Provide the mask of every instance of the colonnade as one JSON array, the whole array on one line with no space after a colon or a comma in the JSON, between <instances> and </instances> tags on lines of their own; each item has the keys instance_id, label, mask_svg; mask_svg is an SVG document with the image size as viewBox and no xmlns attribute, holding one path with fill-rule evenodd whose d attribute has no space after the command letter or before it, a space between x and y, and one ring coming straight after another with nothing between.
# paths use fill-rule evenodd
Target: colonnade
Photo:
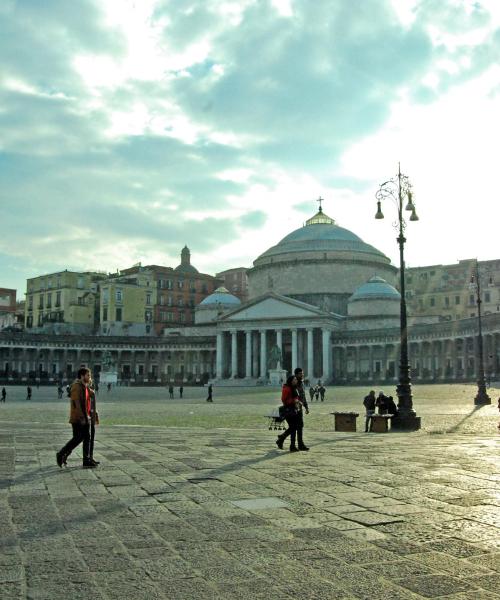
<instances>
[{"instance_id":1,"label":"colonnade","mask_svg":"<svg viewBox=\"0 0 500 600\"><path fill-rule=\"evenodd\" d=\"M332 375L331 346L331 330L322 328L309 327L303 328L232 329L218 332L216 336L216 376L218 380L242 378L251 379L266 379L270 366L275 367L275 364L271 365L271 360L275 355L274 347L278 349L282 358L280 367L290 372L297 366L301 366L310 377L320 377L324 380L330 380Z\"/></svg>"},{"instance_id":2,"label":"colonnade","mask_svg":"<svg viewBox=\"0 0 500 600\"><path fill-rule=\"evenodd\" d=\"M473 380L478 373L479 363L478 335L468 335L453 338L409 340L409 360L413 379L434 381L445 380ZM339 382L382 380L397 380L399 375L400 346L398 340L386 342L376 341L339 344L334 347L334 371ZM492 333L483 335L483 349L485 374L487 379L500 379L500 352L499 333Z\"/></svg>"},{"instance_id":3,"label":"colonnade","mask_svg":"<svg viewBox=\"0 0 500 600\"><path fill-rule=\"evenodd\" d=\"M119 380L138 382L160 383L171 380L192 381L215 377L215 349L196 348L162 349L106 348L102 349L90 348L60 348L47 345L36 347L18 347L11 345L0 348L0 373L4 378L25 381L39 379L54 381L71 379L80 366L87 366L97 373L103 370L103 361L105 353L109 353Z\"/></svg>"}]
</instances>

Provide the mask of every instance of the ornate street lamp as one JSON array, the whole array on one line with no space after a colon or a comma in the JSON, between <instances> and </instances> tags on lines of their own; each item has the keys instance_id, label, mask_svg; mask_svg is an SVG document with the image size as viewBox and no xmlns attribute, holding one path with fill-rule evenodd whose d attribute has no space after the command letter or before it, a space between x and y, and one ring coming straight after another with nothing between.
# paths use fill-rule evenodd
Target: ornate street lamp
<instances>
[{"instance_id":1,"label":"ornate street lamp","mask_svg":"<svg viewBox=\"0 0 500 600\"><path fill-rule=\"evenodd\" d=\"M398 164L398 173L396 177L381 184L376 194L377 208L376 219L383 219L382 204L385 199L392 199L397 206L398 220L393 224L399 233L397 240L400 254L400 292L401 296L400 307L400 351L399 382L397 387L398 405L398 415L392 418L392 428L400 430L418 430L421 426L421 418L416 415L413 406L410 371L408 356L408 338L407 315L405 292L405 270L404 251L406 222L404 218L404 210L411 212L409 221L419 221L413 200L411 185L407 176L402 174Z\"/></svg>"},{"instance_id":2,"label":"ornate street lamp","mask_svg":"<svg viewBox=\"0 0 500 600\"><path fill-rule=\"evenodd\" d=\"M475 272L471 277L470 286L471 291L476 291L476 301L478 309L478 345L479 359L477 379L478 391L473 403L476 405L486 405L491 404L491 398L487 395L484 366L483 340L482 333L482 323L481 306L482 302L481 293L481 282L479 270L479 264L476 259ZM491 277L488 283L492 283Z\"/></svg>"}]
</instances>

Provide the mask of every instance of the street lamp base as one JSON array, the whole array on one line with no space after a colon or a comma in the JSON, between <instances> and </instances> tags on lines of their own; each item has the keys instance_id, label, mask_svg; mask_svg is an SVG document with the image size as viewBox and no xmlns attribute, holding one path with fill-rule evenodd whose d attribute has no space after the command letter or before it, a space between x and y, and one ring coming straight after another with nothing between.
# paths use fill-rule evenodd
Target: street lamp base
<instances>
[{"instance_id":1,"label":"street lamp base","mask_svg":"<svg viewBox=\"0 0 500 600\"><path fill-rule=\"evenodd\" d=\"M488 395L488 394L484 392L484 393L479 392L476 396L474 400L474 404L477 406L486 405L491 405L491 399Z\"/></svg>"},{"instance_id":2,"label":"street lamp base","mask_svg":"<svg viewBox=\"0 0 500 600\"><path fill-rule=\"evenodd\" d=\"M399 415L391 418L391 429L397 431L418 431L421 427L421 417L413 415Z\"/></svg>"}]
</instances>

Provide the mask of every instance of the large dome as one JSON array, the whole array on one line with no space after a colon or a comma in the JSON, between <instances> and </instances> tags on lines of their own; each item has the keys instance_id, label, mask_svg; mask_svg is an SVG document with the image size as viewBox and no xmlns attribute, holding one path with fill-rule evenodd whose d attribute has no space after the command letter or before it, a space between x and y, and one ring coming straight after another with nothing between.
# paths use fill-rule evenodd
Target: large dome
<instances>
[{"instance_id":1,"label":"large dome","mask_svg":"<svg viewBox=\"0 0 500 600\"><path fill-rule=\"evenodd\" d=\"M385 257L384 254L372 246L366 243L358 236L352 232L333 223L327 224L307 225L290 233L277 244L269 249L260 256L258 260L265 257L270 257L285 253L292 253L314 251L344 251L354 253L360 252L368 254L374 254L381 257Z\"/></svg>"},{"instance_id":2,"label":"large dome","mask_svg":"<svg viewBox=\"0 0 500 600\"><path fill-rule=\"evenodd\" d=\"M218 287L213 293L202 300L199 306L206 307L210 307L216 305L229 306L233 306L235 307L241 304L241 300L235 296L230 293L227 289L223 287Z\"/></svg>"},{"instance_id":3,"label":"large dome","mask_svg":"<svg viewBox=\"0 0 500 600\"><path fill-rule=\"evenodd\" d=\"M389 284L394 283L397 270L391 263L389 258L376 248L364 242L358 235L340 226L320 208L319 212L305 222L304 226L293 231L257 258L248 272L250 298L257 297L269 291L273 291L319 307L324 310L345 315L347 314L347 302L357 288L375 275L382 275Z\"/></svg>"}]
</instances>

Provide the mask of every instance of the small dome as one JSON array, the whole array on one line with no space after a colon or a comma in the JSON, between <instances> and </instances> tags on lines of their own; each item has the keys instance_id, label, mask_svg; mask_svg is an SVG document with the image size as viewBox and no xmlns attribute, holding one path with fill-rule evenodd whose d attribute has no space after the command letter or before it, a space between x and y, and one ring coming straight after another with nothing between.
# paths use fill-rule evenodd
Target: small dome
<instances>
[{"instance_id":1,"label":"small dome","mask_svg":"<svg viewBox=\"0 0 500 600\"><path fill-rule=\"evenodd\" d=\"M353 295L349 298L349 302L364 300L380 299L387 300L395 300L399 302L401 298L400 294L397 289L378 276L374 276L367 282L356 289Z\"/></svg>"},{"instance_id":2,"label":"small dome","mask_svg":"<svg viewBox=\"0 0 500 600\"><path fill-rule=\"evenodd\" d=\"M210 295L205 298L199 305L205 307L217 305L230 306L237 306L241 304L241 300L235 296L230 293L225 287L219 287Z\"/></svg>"},{"instance_id":3,"label":"small dome","mask_svg":"<svg viewBox=\"0 0 500 600\"><path fill-rule=\"evenodd\" d=\"M190 273L195 274L199 272L193 265L189 264L188 265L184 264L179 264L174 270L177 272Z\"/></svg>"}]
</instances>

